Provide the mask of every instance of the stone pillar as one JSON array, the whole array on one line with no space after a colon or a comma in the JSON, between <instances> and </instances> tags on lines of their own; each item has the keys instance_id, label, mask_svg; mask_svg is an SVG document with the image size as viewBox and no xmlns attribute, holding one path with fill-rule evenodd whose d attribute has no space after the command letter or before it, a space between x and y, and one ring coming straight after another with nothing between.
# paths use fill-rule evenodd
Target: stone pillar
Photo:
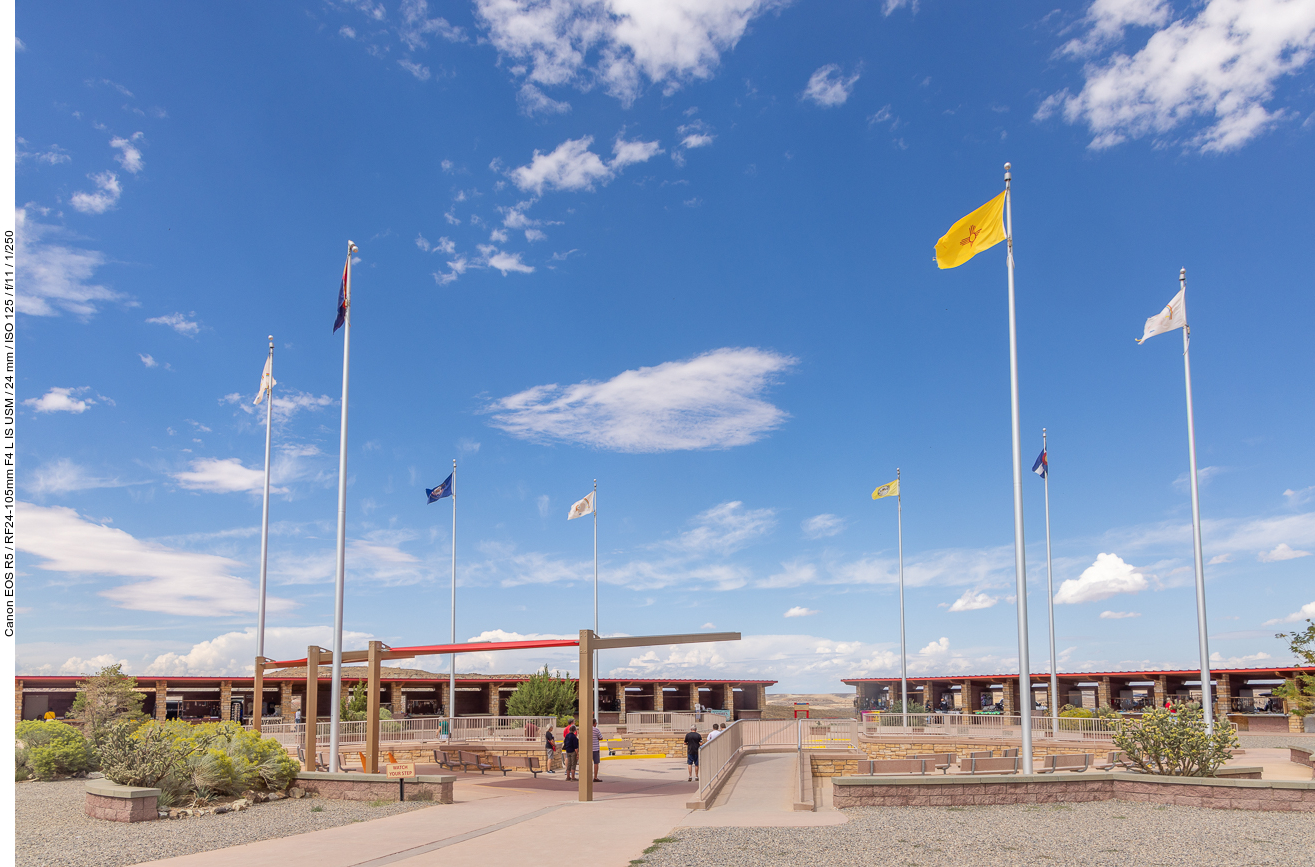
<instances>
[{"instance_id":1,"label":"stone pillar","mask_svg":"<svg viewBox=\"0 0 1315 867\"><path fill-rule=\"evenodd\" d=\"M1057 680L1057 686L1055 690L1049 689L1049 679L1047 681L1048 709L1052 716L1057 715L1067 702L1067 688L1062 681Z\"/></svg>"},{"instance_id":2,"label":"stone pillar","mask_svg":"<svg viewBox=\"0 0 1315 867\"><path fill-rule=\"evenodd\" d=\"M1216 709L1215 714L1215 719L1225 719L1231 708L1232 693L1230 675L1226 674L1218 674L1214 676L1215 684L1214 696Z\"/></svg>"},{"instance_id":3,"label":"stone pillar","mask_svg":"<svg viewBox=\"0 0 1315 867\"><path fill-rule=\"evenodd\" d=\"M494 716L500 716L500 711L499 699L500 697L500 683L490 683L488 686L488 701L489 713Z\"/></svg>"},{"instance_id":4,"label":"stone pillar","mask_svg":"<svg viewBox=\"0 0 1315 867\"><path fill-rule=\"evenodd\" d=\"M761 711L765 711L767 703L766 700L766 686L763 684L758 684L756 688L758 709Z\"/></svg>"},{"instance_id":5,"label":"stone pillar","mask_svg":"<svg viewBox=\"0 0 1315 867\"><path fill-rule=\"evenodd\" d=\"M295 712L293 706L293 691L291 681L285 680L280 683L280 712L283 723L288 724L293 723L295 719Z\"/></svg>"},{"instance_id":6,"label":"stone pillar","mask_svg":"<svg viewBox=\"0 0 1315 867\"><path fill-rule=\"evenodd\" d=\"M405 713L405 699L401 688L401 684L397 682L392 682L388 683L390 710L395 718Z\"/></svg>"},{"instance_id":7,"label":"stone pillar","mask_svg":"<svg viewBox=\"0 0 1315 867\"><path fill-rule=\"evenodd\" d=\"M980 700L982 689L973 681L967 680L963 682L961 689L961 708L964 714L969 714L977 712L981 709Z\"/></svg>"},{"instance_id":8,"label":"stone pillar","mask_svg":"<svg viewBox=\"0 0 1315 867\"><path fill-rule=\"evenodd\" d=\"M664 696L662 683L654 683L652 687L653 691L653 708L655 712L664 712Z\"/></svg>"},{"instance_id":9,"label":"stone pillar","mask_svg":"<svg viewBox=\"0 0 1315 867\"><path fill-rule=\"evenodd\" d=\"M1111 688L1111 682L1109 677L1101 677L1098 682L1096 702L1097 700L1097 707L1107 706L1112 707Z\"/></svg>"},{"instance_id":10,"label":"stone pillar","mask_svg":"<svg viewBox=\"0 0 1315 867\"><path fill-rule=\"evenodd\" d=\"M1163 708L1167 697L1168 686L1166 677L1162 675L1155 678L1153 683L1155 704L1157 708Z\"/></svg>"},{"instance_id":11,"label":"stone pillar","mask_svg":"<svg viewBox=\"0 0 1315 867\"><path fill-rule=\"evenodd\" d=\"M930 681L924 684L923 695L923 700L925 708L929 712L933 711L939 700L940 687L935 683Z\"/></svg>"},{"instance_id":12,"label":"stone pillar","mask_svg":"<svg viewBox=\"0 0 1315 867\"><path fill-rule=\"evenodd\" d=\"M15 684L15 723L22 722L23 700L23 680L17 680Z\"/></svg>"},{"instance_id":13,"label":"stone pillar","mask_svg":"<svg viewBox=\"0 0 1315 867\"><path fill-rule=\"evenodd\" d=\"M616 692L621 725L625 724L627 710L626 705L626 695L625 688L627 684L619 681L616 685Z\"/></svg>"},{"instance_id":14,"label":"stone pillar","mask_svg":"<svg viewBox=\"0 0 1315 867\"><path fill-rule=\"evenodd\" d=\"M729 711L731 721L735 721L734 696L734 684L730 683L726 683L723 687L723 701L725 710Z\"/></svg>"},{"instance_id":15,"label":"stone pillar","mask_svg":"<svg viewBox=\"0 0 1315 867\"><path fill-rule=\"evenodd\" d=\"M155 686L156 695L155 712L155 719L159 722L163 723L166 719L167 711L167 681L157 680Z\"/></svg>"},{"instance_id":16,"label":"stone pillar","mask_svg":"<svg viewBox=\"0 0 1315 867\"><path fill-rule=\"evenodd\" d=\"M231 681L221 681L220 688L220 721L231 721L231 708L232 686Z\"/></svg>"},{"instance_id":17,"label":"stone pillar","mask_svg":"<svg viewBox=\"0 0 1315 867\"><path fill-rule=\"evenodd\" d=\"M698 686L697 682L689 685L690 698L689 696L689 705L692 712L696 712L700 700Z\"/></svg>"},{"instance_id":18,"label":"stone pillar","mask_svg":"<svg viewBox=\"0 0 1315 867\"><path fill-rule=\"evenodd\" d=\"M438 695L440 706L439 711L440 715L450 717L454 716L452 703L449 694L449 684L446 680L439 683L438 688Z\"/></svg>"},{"instance_id":19,"label":"stone pillar","mask_svg":"<svg viewBox=\"0 0 1315 867\"><path fill-rule=\"evenodd\" d=\"M1019 709L1020 707L1018 693L1018 681L1014 678L1006 678L1003 684L1003 713L1006 715L1014 715L1020 713Z\"/></svg>"}]
</instances>

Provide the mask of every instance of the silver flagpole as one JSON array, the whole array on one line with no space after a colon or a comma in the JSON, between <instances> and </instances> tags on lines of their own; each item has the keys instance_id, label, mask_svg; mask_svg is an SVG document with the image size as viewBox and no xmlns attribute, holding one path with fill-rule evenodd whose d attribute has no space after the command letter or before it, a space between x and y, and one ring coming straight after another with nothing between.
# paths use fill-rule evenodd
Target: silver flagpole
<instances>
[{"instance_id":1,"label":"silver flagpole","mask_svg":"<svg viewBox=\"0 0 1315 867\"><path fill-rule=\"evenodd\" d=\"M594 520L594 631L597 635L599 628L598 593L598 552L597 537L598 523L597 480L594 479L594 500L593 504ZM593 708L596 715L599 707L599 651L594 651Z\"/></svg>"},{"instance_id":2,"label":"silver flagpole","mask_svg":"<svg viewBox=\"0 0 1315 867\"><path fill-rule=\"evenodd\" d=\"M265 448L265 463L262 520L260 584L259 585L257 655L263 658L265 654L265 635L269 506L271 475L270 455L271 449L273 386L272 360L274 349L273 338L270 334L268 354L270 369L270 383L265 396L267 400L267 426ZM258 713L263 713L263 696L255 696L255 703Z\"/></svg>"},{"instance_id":3,"label":"silver flagpole","mask_svg":"<svg viewBox=\"0 0 1315 867\"><path fill-rule=\"evenodd\" d=\"M1189 443L1190 480L1192 504L1198 634L1200 661L1202 706L1208 733L1214 734L1214 720L1213 695L1208 643L1206 607L1197 467L1194 432L1194 421L1189 350L1190 332L1186 311L1185 268L1180 270L1180 286L1183 293L1184 324L1183 329L1184 363Z\"/></svg>"},{"instance_id":4,"label":"silver flagpole","mask_svg":"<svg viewBox=\"0 0 1315 867\"><path fill-rule=\"evenodd\" d=\"M329 771L335 773L340 772L339 751L343 618L345 587L345 556L348 414L348 398L351 316L351 257L358 249L349 239L344 296L345 309L343 370L339 467L335 609L330 720L330 744ZM315 708L310 708L308 720L314 725Z\"/></svg>"},{"instance_id":5,"label":"silver flagpole","mask_svg":"<svg viewBox=\"0 0 1315 867\"><path fill-rule=\"evenodd\" d=\"M456 481L457 461L453 458L452 485L452 554L451 577L451 643L455 645L457 641L456 624L456 490ZM454 727L455 723L456 698L455 694L456 686L456 653L451 653L450 657L449 698L448 716L453 721L449 723L449 737L455 737Z\"/></svg>"},{"instance_id":6,"label":"silver flagpole","mask_svg":"<svg viewBox=\"0 0 1315 867\"><path fill-rule=\"evenodd\" d=\"M1017 345L1012 220L1011 166L1006 162L1005 167L1006 198L1005 196L1008 284L1011 392L1011 407L1015 556L1019 656L1019 701L1021 713L1022 757L1023 773L1031 774L1033 770L1032 747L1032 697L1028 640L1028 623L1022 488L1022 465L1019 414Z\"/></svg>"},{"instance_id":7,"label":"silver flagpole","mask_svg":"<svg viewBox=\"0 0 1315 867\"><path fill-rule=\"evenodd\" d=\"M908 705L907 662L905 636L905 616L902 548L902 486L899 486L900 474L901 469L897 468L897 521L899 569L900 629L901 664L901 713L906 714L910 713Z\"/></svg>"},{"instance_id":8,"label":"silver flagpole","mask_svg":"<svg viewBox=\"0 0 1315 867\"><path fill-rule=\"evenodd\" d=\"M1050 698L1052 725L1052 737L1058 730L1058 715L1059 711L1057 665L1053 597L1054 593L1053 588L1051 546L1049 500L1048 488L1049 480L1047 430L1043 427L1043 450L1045 474L1044 478L1046 527L1047 575L1047 595L1049 626L1050 656Z\"/></svg>"}]
</instances>

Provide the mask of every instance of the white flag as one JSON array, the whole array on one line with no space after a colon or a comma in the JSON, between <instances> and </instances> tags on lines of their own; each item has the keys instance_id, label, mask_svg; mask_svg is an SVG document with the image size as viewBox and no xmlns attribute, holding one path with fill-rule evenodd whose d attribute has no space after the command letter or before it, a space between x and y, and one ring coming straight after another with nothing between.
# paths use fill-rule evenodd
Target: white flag
<instances>
[{"instance_id":1,"label":"white flag","mask_svg":"<svg viewBox=\"0 0 1315 867\"><path fill-rule=\"evenodd\" d=\"M269 392L276 383L272 376L272 355L267 360L263 370L260 385L260 390L253 403L257 405L261 403L267 392Z\"/></svg>"},{"instance_id":2,"label":"white flag","mask_svg":"<svg viewBox=\"0 0 1315 867\"><path fill-rule=\"evenodd\" d=\"M593 491L584 498L575 503L571 508L568 515L568 520L578 518L590 514L594 512L594 503L595 493Z\"/></svg>"},{"instance_id":3,"label":"white flag","mask_svg":"<svg viewBox=\"0 0 1315 867\"><path fill-rule=\"evenodd\" d=\"M1161 312L1146 321L1143 337L1136 342L1141 343L1150 337L1187 326L1185 310L1185 288L1177 294Z\"/></svg>"}]
</instances>

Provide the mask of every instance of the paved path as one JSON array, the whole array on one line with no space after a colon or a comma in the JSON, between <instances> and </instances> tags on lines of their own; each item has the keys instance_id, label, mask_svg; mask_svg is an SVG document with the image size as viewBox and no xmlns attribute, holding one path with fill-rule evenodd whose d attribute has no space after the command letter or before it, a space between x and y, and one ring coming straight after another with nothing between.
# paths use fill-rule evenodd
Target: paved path
<instances>
[{"instance_id":1,"label":"paved path","mask_svg":"<svg viewBox=\"0 0 1315 867\"><path fill-rule=\"evenodd\" d=\"M708 811L691 811L679 824L686 827L731 826L776 827L812 827L844 823L846 817L838 811L798 812L793 809L797 779L796 753L755 753L742 759ZM829 779L824 782L829 789Z\"/></svg>"},{"instance_id":2,"label":"paved path","mask_svg":"<svg viewBox=\"0 0 1315 867\"><path fill-rule=\"evenodd\" d=\"M695 813L685 808L697 784L685 782L685 764L672 759L607 761L603 766L603 781L595 786L595 802L577 803L577 789L558 774L537 777L460 775L454 787L454 803L353 825L153 862L171 867L286 867L290 864L310 864L316 867L382 867L389 864L423 867L522 867L527 861L569 859L595 867L626 867L654 841L693 819L701 824L774 825L834 824L846 820L841 814L794 813L790 809L788 782L794 768L794 754L782 754L764 762L747 762L730 795L711 811Z\"/></svg>"}]
</instances>

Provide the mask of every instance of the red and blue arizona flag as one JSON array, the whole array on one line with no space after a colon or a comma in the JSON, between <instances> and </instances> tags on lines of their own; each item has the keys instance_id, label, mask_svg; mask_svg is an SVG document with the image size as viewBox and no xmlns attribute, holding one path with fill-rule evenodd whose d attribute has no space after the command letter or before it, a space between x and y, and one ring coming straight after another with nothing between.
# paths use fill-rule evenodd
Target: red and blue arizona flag
<instances>
[{"instance_id":1,"label":"red and blue arizona flag","mask_svg":"<svg viewBox=\"0 0 1315 867\"><path fill-rule=\"evenodd\" d=\"M350 275L351 255L349 251L344 269L338 302L337 314L333 329L334 333L343 326L346 320L347 310L350 300Z\"/></svg>"},{"instance_id":2,"label":"red and blue arizona flag","mask_svg":"<svg viewBox=\"0 0 1315 867\"><path fill-rule=\"evenodd\" d=\"M1043 449L1033 465L1032 470L1036 474L1043 479L1047 478L1048 468L1048 458L1046 450Z\"/></svg>"}]
</instances>

